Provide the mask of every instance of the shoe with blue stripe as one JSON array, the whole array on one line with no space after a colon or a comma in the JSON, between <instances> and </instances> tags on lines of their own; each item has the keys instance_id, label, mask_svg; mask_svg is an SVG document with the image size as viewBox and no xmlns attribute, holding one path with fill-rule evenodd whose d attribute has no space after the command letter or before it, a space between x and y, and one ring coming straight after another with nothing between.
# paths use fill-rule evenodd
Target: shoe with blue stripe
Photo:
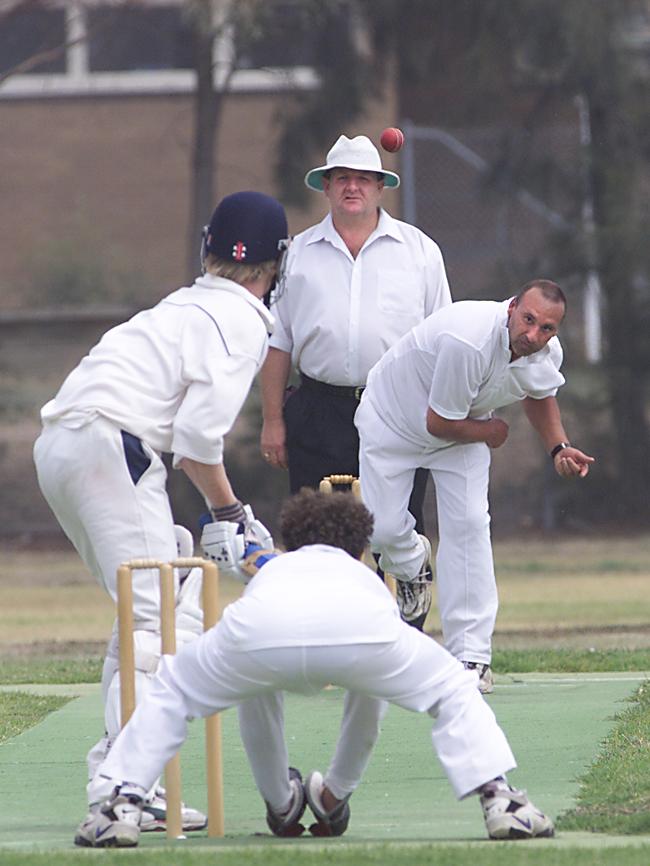
<instances>
[{"instance_id":1,"label":"shoe with blue stripe","mask_svg":"<svg viewBox=\"0 0 650 866\"><path fill-rule=\"evenodd\" d=\"M527 839L537 837L552 837L554 833L554 826L552 821L530 802L525 791L513 789L502 779L497 779L484 785L479 789L480 799L488 834L491 839Z\"/></svg>"},{"instance_id":2,"label":"shoe with blue stripe","mask_svg":"<svg viewBox=\"0 0 650 866\"><path fill-rule=\"evenodd\" d=\"M93 807L77 830L73 844L82 847L106 848L113 847L136 847L139 840L143 798L137 794L126 791L123 787L114 789L109 799Z\"/></svg>"}]
</instances>

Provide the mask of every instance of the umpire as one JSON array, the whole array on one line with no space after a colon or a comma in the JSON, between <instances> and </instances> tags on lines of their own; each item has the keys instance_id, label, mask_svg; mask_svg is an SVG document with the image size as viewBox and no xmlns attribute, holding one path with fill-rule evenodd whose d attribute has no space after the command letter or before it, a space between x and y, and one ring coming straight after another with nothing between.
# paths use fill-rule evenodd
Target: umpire
<instances>
[{"instance_id":1,"label":"umpire","mask_svg":"<svg viewBox=\"0 0 650 866\"><path fill-rule=\"evenodd\" d=\"M330 211L321 222L294 237L289 251L286 284L274 308L276 328L270 342L269 354L261 374L264 419L261 441L262 456L272 466L288 468L291 493L305 486L316 488L323 477L332 474L359 475L359 440L353 419L370 369L401 336L435 310L451 302L443 258L437 244L417 228L393 218L380 206L384 188L398 188L400 176L383 168L378 151L367 136L348 137L342 134L327 154L326 163L309 171L304 180L309 189L325 194ZM430 603L430 583L425 597L408 606L399 598L402 617L421 629ZM420 533L425 531L421 520L427 475L421 472L415 483L411 505ZM284 401L292 366L299 372L300 384Z\"/></svg>"}]
</instances>

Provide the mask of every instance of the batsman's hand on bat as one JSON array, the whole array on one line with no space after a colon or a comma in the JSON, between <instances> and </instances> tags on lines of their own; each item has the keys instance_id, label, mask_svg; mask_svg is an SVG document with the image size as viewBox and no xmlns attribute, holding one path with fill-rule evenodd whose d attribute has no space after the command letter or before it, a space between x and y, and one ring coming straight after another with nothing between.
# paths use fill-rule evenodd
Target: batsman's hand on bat
<instances>
[{"instance_id":1,"label":"batsman's hand on bat","mask_svg":"<svg viewBox=\"0 0 650 866\"><path fill-rule=\"evenodd\" d=\"M265 562L279 553L275 548L272 536L263 523L254 517L253 511L249 505L243 505L241 521L214 520L213 515L208 514L201 517L202 532L200 543L204 556L217 564L221 572L246 584Z\"/></svg>"},{"instance_id":2,"label":"batsman's hand on bat","mask_svg":"<svg viewBox=\"0 0 650 866\"><path fill-rule=\"evenodd\" d=\"M585 477L588 473L591 464L595 462L595 458L588 455L573 446L567 446L558 452L553 459L555 470L560 476L565 478L578 477Z\"/></svg>"}]
</instances>

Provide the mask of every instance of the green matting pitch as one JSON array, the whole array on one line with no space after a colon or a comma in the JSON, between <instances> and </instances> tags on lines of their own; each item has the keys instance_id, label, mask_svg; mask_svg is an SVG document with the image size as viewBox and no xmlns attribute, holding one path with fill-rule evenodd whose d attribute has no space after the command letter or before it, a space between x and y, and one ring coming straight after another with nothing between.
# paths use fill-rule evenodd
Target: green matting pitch
<instances>
[{"instance_id":1,"label":"green matting pitch","mask_svg":"<svg viewBox=\"0 0 650 866\"><path fill-rule=\"evenodd\" d=\"M508 776L512 784L526 789L539 807L554 817L574 804L579 777L597 754L599 744L612 727L614 715L625 708L625 701L643 675L625 674L557 675L528 674L499 677L489 701L509 739L520 766ZM0 788L3 793L0 814L0 850L70 850L76 826L85 815L86 752L100 736L102 713L99 685L81 686L10 687L16 690L71 694L78 696L31 730L0 746ZM365 779L351 801L352 817L346 842L409 841L436 842L485 839L484 826L477 798L456 802L431 747L429 717L390 707ZM257 844L270 839L264 820L264 806L254 786L238 734L236 711L230 710L223 715L223 745L226 839L208 839L205 833L192 833L182 846L208 846ZM306 773L314 768L326 770L338 728L342 705L340 689L328 689L315 698L286 695L286 731L291 763ZM206 808L202 722L195 721L182 751L183 797L196 808ZM168 844L163 833L142 834L140 849ZM304 837L297 844L317 843Z\"/></svg>"}]
</instances>

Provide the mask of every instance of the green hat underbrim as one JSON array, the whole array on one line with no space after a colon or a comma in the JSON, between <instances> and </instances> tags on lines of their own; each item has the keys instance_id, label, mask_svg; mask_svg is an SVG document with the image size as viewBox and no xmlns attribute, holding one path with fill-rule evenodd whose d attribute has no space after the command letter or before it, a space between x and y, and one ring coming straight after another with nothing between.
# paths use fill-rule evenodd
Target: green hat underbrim
<instances>
[{"instance_id":1,"label":"green hat underbrim","mask_svg":"<svg viewBox=\"0 0 650 866\"><path fill-rule=\"evenodd\" d=\"M397 188L400 184L400 180L399 175L390 171L364 167L360 168L355 166L323 166L311 170L305 175L304 182L307 187L315 191L323 191L323 177L326 172L330 171L334 168L348 168L360 171L371 171L375 173L383 175L385 187L392 188Z\"/></svg>"}]
</instances>

